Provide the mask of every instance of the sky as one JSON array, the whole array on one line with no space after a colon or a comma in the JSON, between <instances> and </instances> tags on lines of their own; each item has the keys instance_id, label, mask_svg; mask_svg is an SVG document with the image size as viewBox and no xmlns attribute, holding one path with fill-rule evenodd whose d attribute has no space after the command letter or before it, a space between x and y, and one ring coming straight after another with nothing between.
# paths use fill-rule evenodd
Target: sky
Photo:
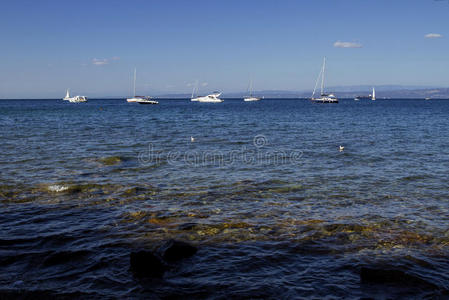
<instances>
[{"instance_id":1,"label":"sky","mask_svg":"<svg viewBox=\"0 0 449 300\"><path fill-rule=\"evenodd\" d=\"M214 90L229 92L245 91L251 78L255 90L280 90L301 91L313 89L324 55L327 59L326 86L367 85L388 85L449 86L449 0L225 0L139 0L41 1L2 0L0 14L0 98L62 98L69 87L73 93L92 97L132 95L132 73L137 68L136 94L190 93L195 80L200 81L200 92L204 93Z\"/></svg>"}]
</instances>

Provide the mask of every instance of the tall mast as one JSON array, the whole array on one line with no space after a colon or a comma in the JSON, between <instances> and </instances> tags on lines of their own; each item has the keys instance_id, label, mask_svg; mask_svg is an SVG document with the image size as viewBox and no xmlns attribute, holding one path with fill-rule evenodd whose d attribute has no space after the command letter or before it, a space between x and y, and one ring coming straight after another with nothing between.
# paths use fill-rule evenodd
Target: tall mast
<instances>
[{"instance_id":1,"label":"tall mast","mask_svg":"<svg viewBox=\"0 0 449 300\"><path fill-rule=\"evenodd\" d=\"M323 95L324 91L324 85L325 71L326 57L324 57L323 62L322 75L321 90L321 95Z\"/></svg>"},{"instance_id":2,"label":"tall mast","mask_svg":"<svg viewBox=\"0 0 449 300\"><path fill-rule=\"evenodd\" d=\"M135 97L136 93L136 69L135 67L134 74L134 86L133 90L134 88L133 97Z\"/></svg>"},{"instance_id":3,"label":"tall mast","mask_svg":"<svg viewBox=\"0 0 449 300\"><path fill-rule=\"evenodd\" d=\"M252 79L250 79L249 92L249 96L252 97Z\"/></svg>"},{"instance_id":4,"label":"tall mast","mask_svg":"<svg viewBox=\"0 0 449 300\"><path fill-rule=\"evenodd\" d=\"M315 84L311 98L314 98L315 93L318 85L318 83L321 77L323 69L321 68L320 67L320 71L315 83Z\"/></svg>"},{"instance_id":5,"label":"tall mast","mask_svg":"<svg viewBox=\"0 0 449 300\"><path fill-rule=\"evenodd\" d=\"M196 80L192 90L192 93L191 98L194 98L195 94L195 90L197 89L198 85L198 80Z\"/></svg>"}]
</instances>

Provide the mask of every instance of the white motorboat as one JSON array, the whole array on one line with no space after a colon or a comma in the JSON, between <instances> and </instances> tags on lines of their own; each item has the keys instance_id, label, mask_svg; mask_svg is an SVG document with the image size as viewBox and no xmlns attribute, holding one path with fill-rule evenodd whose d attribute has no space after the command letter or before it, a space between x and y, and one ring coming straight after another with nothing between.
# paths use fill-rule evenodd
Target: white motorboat
<instances>
[{"instance_id":1,"label":"white motorboat","mask_svg":"<svg viewBox=\"0 0 449 300\"><path fill-rule=\"evenodd\" d=\"M70 92L67 88L66 95L63 99L65 101L69 101L71 103L76 103L87 102L87 98L86 96L82 96L78 95L73 97L70 97Z\"/></svg>"},{"instance_id":2,"label":"white motorboat","mask_svg":"<svg viewBox=\"0 0 449 300\"><path fill-rule=\"evenodd\" d=\"M218 97L222 94L219 92L212 92L214 93L204 96L191 97L191 101L194 101L208 103L219 103L225 101L221 99Z\"/></svg>"},{"instance_id":3,"label":"white motorboat","mask_svg":"<svg viewBox=\"0 0 449 300\"><path fill-rule=\"evenodd\" d=\"M141 99L134 102L136 102L140 104L158 104L159 102L150 98L149 96L135 96L134 99Z\"/></svg>"},{"instance_id":4,"label":"white motorboat","mask_svg":"<svg viewBox=\"0 0 449 300\"><path fill-rule=\"evenodd\" d=\"M323 64L322 68L319 74L310 100L313 102L320 103L338 103L338 98L333 94L332 93L328 94L324 93L324 81L325 69L326 59L324 56ZM320 96L319 98L315 98L315 94L318 82L321 77L321 91Z\"/></svg>"}]
</instances>

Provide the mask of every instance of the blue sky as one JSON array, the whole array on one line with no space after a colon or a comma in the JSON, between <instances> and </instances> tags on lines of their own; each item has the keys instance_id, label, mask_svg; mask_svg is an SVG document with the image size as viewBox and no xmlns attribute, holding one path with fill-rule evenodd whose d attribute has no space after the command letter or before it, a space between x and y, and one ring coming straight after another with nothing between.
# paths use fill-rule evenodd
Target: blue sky
<instances>
[{"instance_id":1,"label":"blue sky","mask_svg":"<svg viewBox=\"0 0 449 300\"><path fill-rule=\"evenodd\" d=\"M327 81L328 86L353 85L380 85L389 84L449 86L449 1L423 0L316 0L268 1L260 0L194 1L149 0L143 1L28 1L2 1L0 16L0 98L41 97L62 97L69 86L73 92L90 96L127 96L132 86L131 75L135 66L138 74L137 85L138 93L155 94L170 92L191 92L191 82L198 80L202 83L200 91L218 90L231 92L246 90L249 79L253 78L255 89L312 90L324 56L328 58ZM431 33L439 35L424 37ZM343 48L337 45L356 47Z\"/></svg>"}]
</instances>

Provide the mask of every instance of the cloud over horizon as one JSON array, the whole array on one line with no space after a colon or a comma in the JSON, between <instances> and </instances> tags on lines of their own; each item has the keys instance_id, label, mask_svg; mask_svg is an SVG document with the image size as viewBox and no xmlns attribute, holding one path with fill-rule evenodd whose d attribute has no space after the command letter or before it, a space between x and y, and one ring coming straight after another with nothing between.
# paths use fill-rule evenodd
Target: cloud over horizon
<instances>
[{"instance_id":1,"label":"cloud over horizon","mask_svg":"<svg viewBox=\"0 0 449 300\"><path fill-rule=\"evenodd\" d=\"M427 35L426 33L425 38L441 38L442 36L441 34L435 33L430 33L428 34Z\"/></svg>"},{"instance_id":2,"label":"cloud over horizon","mask_svg":"<svg viewBox=\"0 0 449 300\"><path fill-rule=\"evenodd\" d=\"M120 59L119 57L115 56L109 59L107 58L97 59L99 58L93 58L92 60L92 64L98 66L106 65L110 63L110 61L116 61Z\"/></svg>"},{"instance_id":3,"label":"cloud over horizon","mask_svg":"<svg viewBox=\"0 0 449 300\"><path fill-rule=\"evenodd\" d=\"M92 64L95 65L99 66L109 64L109 63L108 59L101 59L93 58L92 60Z\"/></svg>"},{"instance_id":4,"label":"cloud over horizon","mask_svg":"<svg viewBox=\"0 0 449 300\"><path fill-rule=\"evenodd\" d=\"M362 44L354 42L348 42L336 41L333 45L334 47L339 48L361 48L363 47Z\"/></svg>"}]
</instances>

